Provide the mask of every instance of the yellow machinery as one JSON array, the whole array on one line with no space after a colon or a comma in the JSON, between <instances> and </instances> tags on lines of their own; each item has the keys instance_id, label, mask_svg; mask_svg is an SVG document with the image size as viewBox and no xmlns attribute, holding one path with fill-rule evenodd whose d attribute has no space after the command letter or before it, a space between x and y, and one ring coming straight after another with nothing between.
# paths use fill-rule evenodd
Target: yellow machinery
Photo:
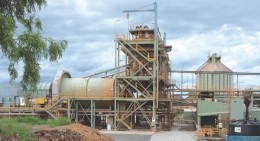
<instances>
[{"instance_id":1,"label":"yellow machinery","mask_svg":"<svg viewBox=\"0 0 260 141\"><path fill-rule=\"evenodd\" d=\"M43 97L38 97L36 98L35 99L35 104L38 105L45 105L46 103L45 102L45 98Z\"/></svg>"}]
</instances>

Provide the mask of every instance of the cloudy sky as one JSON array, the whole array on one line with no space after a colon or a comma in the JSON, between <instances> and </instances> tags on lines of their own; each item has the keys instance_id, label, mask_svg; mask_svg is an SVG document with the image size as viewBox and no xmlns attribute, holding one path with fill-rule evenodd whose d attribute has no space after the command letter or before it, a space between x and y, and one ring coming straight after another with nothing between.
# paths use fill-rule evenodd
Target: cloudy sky
<instances>
[{"instance_id":1,"label":"cloudy sky","mask_svg":"<svg viewBox=\"0 0 260 141\"><path fill-rule=\"evenodd\" d=\"M173 46L173 50L169 55L172 69L179 70L195 70L206 61L209 53L219 53L222 57L222 62L232 70L236 72L260 72L260 54L260 15L259 0L219 0L215 1L211 0L157 0L158 6L158 23L161 33L167 32L167 44ZM55 63L49 63L45 61L41 61L41 76L42 82L51 82L58 70L66 70L70 72L73 77L79 77L112 68L114 67L114 37L115 33L126 33L128 26L126 16L122 11L132 9L138 9L142 8L147 9L153 8L152 4L155 0L115 0L111 1L107 0L48 0L48 5L38 13L38 17L42 20L43 28L43 34L58 40L63 39L68 40L68 47L64 53L63 58ZM129 24L144 23L152 24L153 16L151 13L143 13L131 13L129 19ZM1 81L8 81L7 65L1 65ZM6 64L3 56L0 60L1 64Z\"/></svg>"}]
</instances>

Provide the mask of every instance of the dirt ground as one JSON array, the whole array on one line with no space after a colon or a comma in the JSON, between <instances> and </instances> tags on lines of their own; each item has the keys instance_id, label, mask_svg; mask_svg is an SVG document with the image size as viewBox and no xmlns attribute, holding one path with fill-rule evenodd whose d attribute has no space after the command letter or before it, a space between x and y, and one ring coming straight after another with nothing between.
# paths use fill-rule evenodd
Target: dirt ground
<instances>
[{"instance_id":1,"label":"dirt ground","mask_svg":"<svg viewBox=\"0 0 260 141\"><path fill-rule=\"evenodd\" d=\"M8 136L0 136L0 141L19 141L16 137Z\"/></svg>"},{"instance_id":2,"label":"dirt ground","mask_svg":"<svg viewBox=\"0 0 260 141\"><path fill-rule=\"evenodd\" d=\"M80 124L70 124L72 125L61 126L53 128L49 128L48 126L43 125L37 125L33 127L33 130L34 132L32 141L114 141L113 139L101 133L97 130ZM0 141L18 141L20 140L13 136L0 136Z\"/></svg>"},{"instance_id":3,"label":"dirt ground","mask_svg":"<svg viewBox=\"0 0 260 141\"><path fill-rule=\"evenodd\" d=\"M72 125L61 126L54 128L48 128L41 130L35 132L33 140L36 141L78 141L112 141L114 140L109 137L104 135L97 130L80 124L70 124Z\"/></svg>"},{"instance_id":4,"label":"dirt ground","mask_svg":"<svg viewBox=\"0 0 260 141\"><path fill-rule=\"evenodd\" d=\"M191 125L181 124L176 124L174 125L172 130L170 131L151 132L147 131L146 132L142 131L143 132L137 131L110 131L102 130L99 132L98 130L79 124L70 124L72 125L60 126L55 128L51 128L44 126L37 126L33 130L35 131L33 141L114 141L112 140L119 141L135 141L133 140L140 141L196 141L195 132ZM5 141L20 141L15 138L9 136L1 138L0 136L0 141L4 140Z\"/></svg>"}]
</instances>

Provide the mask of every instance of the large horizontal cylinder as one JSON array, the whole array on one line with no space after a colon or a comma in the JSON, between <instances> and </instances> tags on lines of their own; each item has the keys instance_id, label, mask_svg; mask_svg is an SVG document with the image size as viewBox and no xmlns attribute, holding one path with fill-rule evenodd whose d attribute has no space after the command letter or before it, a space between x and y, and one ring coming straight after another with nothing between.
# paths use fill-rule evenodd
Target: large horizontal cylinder
<instances>
[{"instance_id":1,"label":"large horizontal cylinder","mask_svg":"<svg viewBox=\"0 0 260 141\"><path fill-rule=\"evenodd\" d=\"M67 98L65 97L76 98L113 98L113 79L111 78L65 78L61 81L60 88L60 92L59 94L61 98Z\"/></svg>"}]
</instances>

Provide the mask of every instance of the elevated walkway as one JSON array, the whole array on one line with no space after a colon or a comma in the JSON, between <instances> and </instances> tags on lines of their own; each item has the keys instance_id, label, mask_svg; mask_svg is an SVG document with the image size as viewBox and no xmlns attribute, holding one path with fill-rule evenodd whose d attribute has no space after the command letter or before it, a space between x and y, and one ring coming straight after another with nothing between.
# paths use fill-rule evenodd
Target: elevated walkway
<instances>
[{"instance_id":1,"label":"elevated walkway","mask_svg":"<svg viewBox=\"0 0 260 141\"><path fill-rule=\"evenodd\" d=\"M44 111L44 109L42 108L25 107L11 107L7 106L9 107L0 107L0 117L7 116L22 116L31 115L35 116L39 114L39 113Z\"/></svg>"}]
</instances>

